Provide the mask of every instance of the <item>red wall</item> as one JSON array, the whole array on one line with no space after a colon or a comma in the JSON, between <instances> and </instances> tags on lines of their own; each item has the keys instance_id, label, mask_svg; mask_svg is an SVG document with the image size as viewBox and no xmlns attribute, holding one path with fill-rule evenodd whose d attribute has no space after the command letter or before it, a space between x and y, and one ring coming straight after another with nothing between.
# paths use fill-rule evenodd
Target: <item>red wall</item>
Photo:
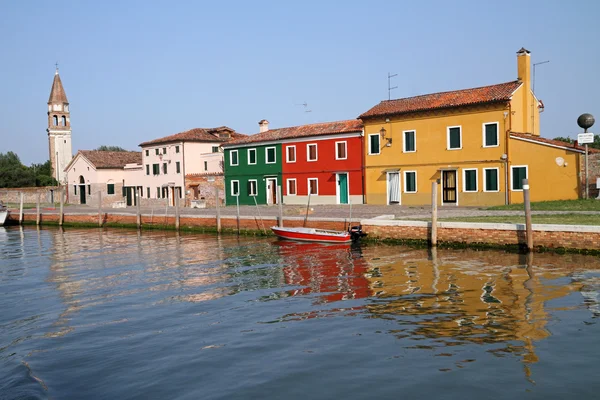
<instances>
[{"instance_id":1,"label":"red wall","mask_svg":"<svg viewBox=\"0 0 600 400\"><path fill-rule=\"evenodd\" d=\"M284 195L287 195L287 179L293 178L297 179L297 195L308 195L308 178L318 178L318 195L336 196L336 173L347 172L349 177L349 183L350 195L363 195L362 168L362 139L359 135L354 137L344 137L312 141L290 142L282 144L282 157L283 189ZM347 160L336 160L335 143L340 141L347 141ZM317 143L317 161L307 162L307 144ZM296 146L296 163L287 163L287 150L288 146Z\"/></svg>"}]
</instances>

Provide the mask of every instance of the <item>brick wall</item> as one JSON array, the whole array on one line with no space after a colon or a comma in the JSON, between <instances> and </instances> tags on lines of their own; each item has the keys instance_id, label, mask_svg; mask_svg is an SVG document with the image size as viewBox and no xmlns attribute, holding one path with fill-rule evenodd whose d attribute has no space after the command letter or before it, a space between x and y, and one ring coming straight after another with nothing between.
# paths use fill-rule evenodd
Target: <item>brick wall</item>
<instances>
[{"instance_id":1,"label":"brick wall","mask_svg":"<svg viewBox=\"0 0 600 400\"><path fill-rule=\"evenodd\" d=\"M0 189L0 200L6 203L19 203L21 192L24 196L24 203L36 203L38 194L39 193L41 197L40 201L43 203L59 202L58 192L59 188L57 187L28 187L26 188L20 188Z\"/></svg>"},{"instance_id":2,"label":"brick wall","mask_svg":"<svg viewBox=\"0 0 600 400\"><path fill-rule=\"evenodd\" d=\"M599 193L599 188L596 186L597 178L600 178L600 153L590 153L588 154L589 192L590 198L596 198ZM580 156L580 166L581 188L581 196L583 199L585 192L585 155Z\"/></svg>"},{"instance_id":3,"label":"brick wall","mask_svg":"<svg viewBox=\"0 0 600 400\"><path fill-rule=\"evenodd\" d=\"M206 200L206 207L216 207L215 194L215 188L219 187L219 194L220 204L224 204L224 176L221 174L189 174L185 176L186 188L186 206L190 206L192 200Z\"/></svg>"}]
</instances>

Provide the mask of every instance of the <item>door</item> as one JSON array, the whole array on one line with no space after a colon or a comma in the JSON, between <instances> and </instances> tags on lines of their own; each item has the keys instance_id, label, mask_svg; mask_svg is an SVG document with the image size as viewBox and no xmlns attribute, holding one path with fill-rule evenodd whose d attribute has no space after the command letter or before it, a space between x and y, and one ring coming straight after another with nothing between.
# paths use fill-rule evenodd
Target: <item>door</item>
<instances>
[{"instance_id":1,"label":"door","mask_svg":"<svg viewBox=\"0 0 600 400\"><path fill-rule=\"evenodd\" d=\"M388 204L400 204L400 172L388 172L387 179Z\"/></svg>"},{"instance_id":2,"label":"door","mask_svg":"<svg viewBox=\"0 0 600 400\"><path fill-rule=\"evenodd\" d=\"M80 193L80 204L86 204L86 189L85 180L83 176L80 176L79 179L79 183L80 183L79 187Z\"/></svg>"},{"instance_id":3,"label":"door","mask_svg":"<svg viewBox=\"0 0 600 400\"><path fill-rule=\"evenodd\" d=\"M277 179L275 178L267 178L266 181L267 188L266 193L266 198L267 204L277 204L277 196L276 192L277 184Z\"/></svg>"},{"instance_id":4,"label":"door","mask_svg":"<svg viewBox=\"0 0 600 400\"><path fill-rule=\"evenodd\" d=\"M342 174L337 174L338 190L338 203L341 204L348 204L349 197L348 188L348 174L344 173L340 173Z\"/></svg>"},{"instance_id":5,"label":"door","mask_svg":"<svg viewBox=\"0 0 600 400\"><path fill-rule=\"evenodd\" d=\"M131 206L134 205L133 195L133 191L131 187L126 187L126 202L127 206Z\"/></svg>"},{"instance_id":6,"label":"door","mask_svg":"<svg viewBox=\"0 0 600 400\"><path fill-rule=\"evenodd\" d=\"M457 171L442 171L443 196L442 204L457 204Z\"/></svg>"}]
</instances>

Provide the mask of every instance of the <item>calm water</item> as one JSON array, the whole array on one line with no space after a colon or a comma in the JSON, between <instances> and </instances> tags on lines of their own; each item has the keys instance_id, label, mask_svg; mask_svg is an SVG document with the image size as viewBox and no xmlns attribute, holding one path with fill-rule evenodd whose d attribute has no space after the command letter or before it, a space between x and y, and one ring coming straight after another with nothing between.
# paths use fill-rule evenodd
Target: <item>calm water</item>
<instances>
[{"instance_id":1,"label":"calm water","mask_svg":"<svg viewBox=\"0 0 600 400\"><path fill-rule=\"evenodd\" d=\"M123 230L76 230L0 228L0 398L109 399L286 399L507 398L600 398L600 262L597 257L536 255L531 260L513 253L444 250L431 255L425 250L371 245L353 249L334 246L277 242L273 239L241 238Z\"/></svg>"}]
</instances>

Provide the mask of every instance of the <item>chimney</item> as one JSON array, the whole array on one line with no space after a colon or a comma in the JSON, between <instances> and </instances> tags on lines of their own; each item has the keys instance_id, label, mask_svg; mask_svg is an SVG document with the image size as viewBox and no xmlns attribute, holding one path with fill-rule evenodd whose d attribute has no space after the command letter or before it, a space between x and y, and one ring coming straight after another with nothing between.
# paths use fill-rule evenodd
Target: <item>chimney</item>
<instances>
[{"instance_id":1,"label":"chimney","mask_svg":"<svg viewBox=\"0 0 600 400\"><path fill-rule=\"evenodd\" d=\"M527 90L531 90L531 73L530 52L524 48L521 48L517 53L518 78L523 83Z\"/></svg>"},{"instance_id":2,"label":"chimney","mask_svg":"<svg viewBox=\"0 0 600 400\"><path fill-rule=\"evenodd\" d=\"M264 120L259 121L259 133L261 133L265 132L269 130L269 123L267 120L263 119Z\"/></svg>"},{"instance_id":3,"label":"chimney","mask_svg":"<svg viewBox=\"0 0 600 400\"><path fill-rule=\"evenodd\" d=\"M519 129L521 132L535 134L534 129L534 125L535 113L540 111L534 108L534 97L531 91L531 62L530 51L522 47L517 53L518 80L523 83L522 89L520 92L522 108L522 126L515 126L515 129Z\"/></svg>"}]
</instances>

